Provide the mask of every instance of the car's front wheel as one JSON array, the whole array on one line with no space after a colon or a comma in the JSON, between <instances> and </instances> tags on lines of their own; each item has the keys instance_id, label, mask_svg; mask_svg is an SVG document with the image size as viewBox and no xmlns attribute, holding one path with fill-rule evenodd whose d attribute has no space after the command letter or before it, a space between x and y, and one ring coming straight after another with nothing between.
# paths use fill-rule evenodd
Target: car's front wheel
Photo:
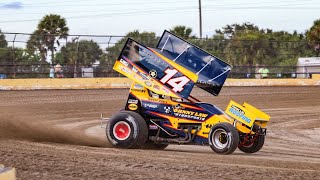
<instances>
[{"instance_id":1,"label":"car's front wheel","mask_svg":"<svg viewBox=\"0 0 320 180\"><path fill-rule=\"evenodd\" d=\"M219 154L230 154L234 152L238 146L239 142L239 135L237 130L232 124L226 123L218 123L212 127L209 133L208 139L209 143L210 146L213 151Z\"/></svg>"}]
</instances>

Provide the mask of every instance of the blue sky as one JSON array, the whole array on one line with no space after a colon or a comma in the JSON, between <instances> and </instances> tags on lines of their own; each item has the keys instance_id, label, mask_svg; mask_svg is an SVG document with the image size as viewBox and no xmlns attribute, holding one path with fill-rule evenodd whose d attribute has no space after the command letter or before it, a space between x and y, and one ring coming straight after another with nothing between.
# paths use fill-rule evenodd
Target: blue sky
<instances>
[{"instance_id":1,"label":"blue sky","mask_svg":"<svg viewBox=\"0 0 320 180\"><path fill-rule=\"evenodd\" d=\"M56 13L61 15L67 19L67 23L70 29L70 34L90 34L113 35L124 35L128 32L137 29L143 31L153 31L160 35L164 29L168 29L175 25L185 25L193 28L194 34L199 35L198 6L198 0L135 0L66 0L62 1L56 0L0 0L0 29L4 32L23 32L30 33L35 29L38 22L43 16L49 13ZM222 1L212 0L202 0L203 16L203 34L211 36L216 28L218 29L227 24L247 22L251 22L263 28L271 28L275 30L284 30L289 31L298 30L298 32L303 32L311 26L313 21L320 18L319 10L320 4L320 0L263 0L259 1L253 0L226 0Z\"/></svg>"}]
</instances>

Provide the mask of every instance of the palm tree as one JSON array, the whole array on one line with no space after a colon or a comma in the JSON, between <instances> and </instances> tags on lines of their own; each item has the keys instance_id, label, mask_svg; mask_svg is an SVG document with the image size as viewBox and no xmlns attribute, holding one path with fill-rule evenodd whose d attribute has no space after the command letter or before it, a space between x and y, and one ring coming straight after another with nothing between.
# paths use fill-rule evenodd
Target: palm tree
<instances>
[{"instance_id":1,"label":"palm tree","mask_svg":"<svg viewBox=\"0 0 320 180\"><path fill-rule=\"evenodd\" d=\"M41 65L46 63L47 49L44 42L45 42L45 38L44 37L39 30L35 30L29 38L27 42L27 46L26 46L29 52L32 53L36 54L36 52L40 52L39 53L41 59L40 61Z\"/></svg>"},{"instance_id":2,"label":"palm tree","mask_svg":"<svg viewBox=\"0 0 320 180\"><path fill-rule=\"evenodd\" d=\"M191 36L192 30L192 28L184 26L178 25L179 26L174 26L171 30L170 28L170 32L172 32L172 33L185 39L192 38L196 37L195 36Z\"/></svg>"},{"instance_id":3,"label":"palm tree","mask_svg":"<svg viewBox=\"0 0 320 180\"><path fill-rule=\"evenodd\" d=\"M56 42L58 46L60 45L59 40L60 39L64 39L67 37L69 29L67 26L65 18L64 18L59 15L54 14L51 14L47 15L39 22L38 27L38 33L44 37L44 44L51 53L51 62L53 65L54 57L54 53L56 50L55 44Z\"/></svg>"}]
</instances>

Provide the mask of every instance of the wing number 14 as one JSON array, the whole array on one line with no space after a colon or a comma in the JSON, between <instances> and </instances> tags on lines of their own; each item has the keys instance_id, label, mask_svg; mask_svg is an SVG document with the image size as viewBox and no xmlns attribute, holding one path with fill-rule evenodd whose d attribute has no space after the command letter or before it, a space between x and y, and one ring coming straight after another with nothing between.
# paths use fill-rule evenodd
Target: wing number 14
<instances>
[{"instance_id":1,"label":"wing number 14","mask_svg":"<svg viewBox=\"0 0 320 180\"><path fill-rule=\"evenodd\" d=\"M178 70L174 69L169 69L169 68L164 71L166 75L160 80L163 84L167 83L168 84L171 86L173 91L175 92L179 92L183 91L184 87L190 80L186 76L182 76L173 78L174 75L178 73Z\"/></svg>"}]
</instances>

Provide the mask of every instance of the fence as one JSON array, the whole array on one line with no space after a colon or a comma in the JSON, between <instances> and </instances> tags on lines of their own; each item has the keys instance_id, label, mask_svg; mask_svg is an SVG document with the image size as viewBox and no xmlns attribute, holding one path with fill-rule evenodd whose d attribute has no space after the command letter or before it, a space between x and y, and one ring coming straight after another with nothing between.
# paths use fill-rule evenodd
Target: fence
<instances>
[{"instance_id":1,"label":"fence","mask_svg":"<svg viewBox=\"0 0 320 180\"><path fill-rule=\"evenodd\" d=\"M51 64L62 63L61 74L55 74L56 77L66 77L70 78L77 77L119 77L119 74L112 70L114 60L118 57L126 38L125 36L103 35L70 35L63 39L56 40L50 49L46 41L54 35L45 36L23 33L4 33L7 46L3 47L3 40L0 39L0 78L45 78L50 77L50 70L54 69ZM309 77L314 73L320 73L320 70L316 71L310 71L311 67L299 67L306 70L302 72L297 70L298 66L275 66L269 64L282 64L278 62L290 62L285 64L296 64L298 57L308 57L312 56L311 50L313 50L305 40L289 41L268 40L264 39L260 40L247 40L215 39L210 38L200 39L194 38L188 40L203 49L225 60L231 64L266 64L269 71L268 76L271 78L290 78L294 77L305 78ZM234 66L229 76L232 78L256 78L260 75L258 74L259 66ZM134 39L148 46L156 46L159 37L151 36L143 36L139 34L136 36L130 36ZM52 57L51 50L55 56Z\"/></svg>"},{"instance_id":2,"label":"fence","mask_svg":"<svg viewBox=\"0 0 320 180\"><path fill-rule=\"evenodd\" d=\"M19 65L0 65L0 79L7 78L47 78L51 77L60 78L69 78L82 77L86 78L95 77L124 77L112 69L113 64L105 64L101 65L97 64L89 65L78 65L70 64L62 65L61 67L53 66L46 64ZM264 66L269 70L268 78L311 78L313 74L320 74L320 71L314 70L315 68L320 70L320 66ZM231 71L229 75L230 78L260 78L259 69L262 67L254 66L234 66ZM306 70L302 72L297 71L298 68L302 68ZM307 69L314 69L311 71Z\"/></svg>"}]
</instances>

